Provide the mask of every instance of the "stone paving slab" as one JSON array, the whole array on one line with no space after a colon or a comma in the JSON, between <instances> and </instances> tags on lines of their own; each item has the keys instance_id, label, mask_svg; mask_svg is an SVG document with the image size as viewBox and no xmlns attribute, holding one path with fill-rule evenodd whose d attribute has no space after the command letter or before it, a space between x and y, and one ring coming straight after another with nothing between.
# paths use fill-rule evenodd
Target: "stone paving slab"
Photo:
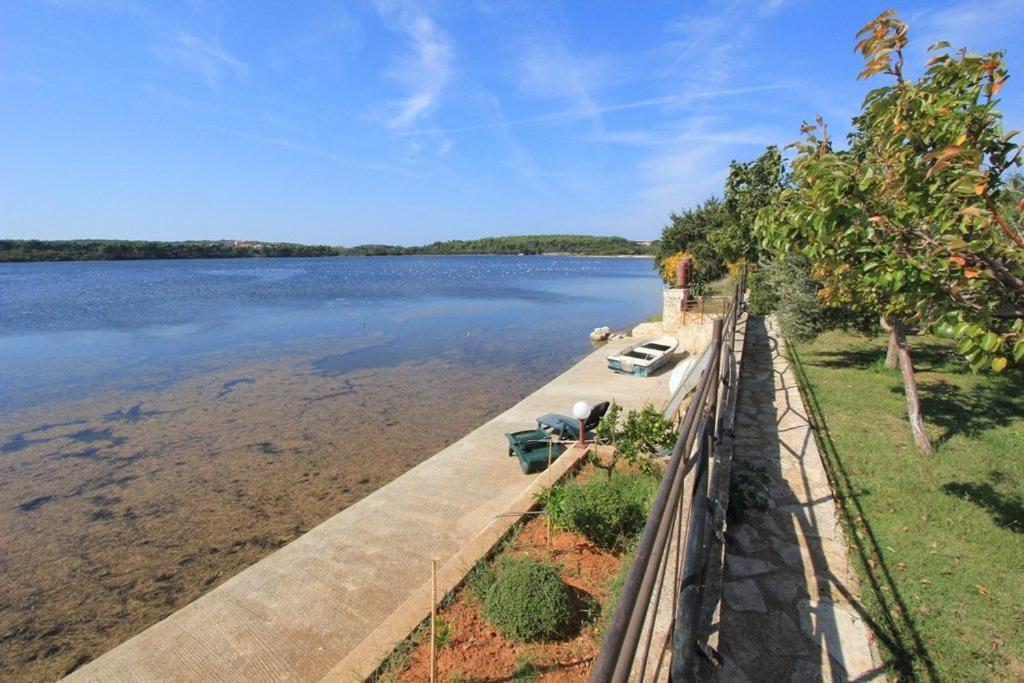
<instances>
[{"instance_id":1,"label":"stone paving slab","mask_svg":"<svg viewBox=\"0 0 1024 683\"><path fill-rule=\"evenodd\" d=\"M536 416L554 411L568 413L575 401L615 400L630 409L651 401L660 407L668 398L667 385L671 365L652 379L613 374L605 366L605 356L636 341L624 338L597 350L532 395L359 502L326 521L187 606L68 676L70 681L315 681L327 676L336 680L359 680L429 612L430 561L437 558L443 587L456 581L518 518L497 515L528 508L535 490L546 483L545 474L524 476L515 458L508 458L504 433L532 427ZM572 448L559 466L563 468L582 453Z\"/></svg>"},{"instance_id":2,"label":"stone paving slab","mask_svg":"<svg viewBox=\"0 0 1024 683\"><path fill-rule=\"evenodd\" d=\"M733 461L733 477L744 472L763 480L768 509L746 511L741 522L730 527L726 536L726 574L720 611L717 642L724 663L712 676L719 681L836 681L884 679L884 671L855 596L860 595L824 465L819 454L795 378L785 355L786 346L774 320L751 317L747 321Z\"/></svg>"}]
</instances>

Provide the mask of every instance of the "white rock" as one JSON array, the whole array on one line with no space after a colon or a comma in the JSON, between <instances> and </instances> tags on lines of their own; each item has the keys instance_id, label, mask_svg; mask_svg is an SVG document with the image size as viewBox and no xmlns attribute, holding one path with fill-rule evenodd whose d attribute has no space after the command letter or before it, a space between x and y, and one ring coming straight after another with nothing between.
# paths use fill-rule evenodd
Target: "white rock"
<instances>
[{"instance_id":1,"label":"white rock","mask_svg":"<svg viewBox=\"0 0 1024 683\"><path fill-rule=\"evenodd\" d=\"M611 336L611 332L610 328L606 326L602 326L594 329L589 336L592 341L603 341L607 340Z\"/></svg>"}]
</instances>

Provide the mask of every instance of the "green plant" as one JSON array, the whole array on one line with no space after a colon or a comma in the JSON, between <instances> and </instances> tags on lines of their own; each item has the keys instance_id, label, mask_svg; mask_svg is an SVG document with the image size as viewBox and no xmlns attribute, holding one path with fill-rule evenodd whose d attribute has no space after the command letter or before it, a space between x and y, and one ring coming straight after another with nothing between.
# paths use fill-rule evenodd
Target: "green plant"
<instances>
[{"instance_id":1,"label":"green plant","mask_svg":"<svg viewBox=\"0 0 1024 683\"><path fill-rule=\"evenodd\" d=\"M888 9L860 30L856 47L867 62L858 79L888 73L893 81L869 92L854 123L848 150L835 151L823 118L802 127L803 139L796 143L791 187L783 190L776 204L760 211L756 225L768 247L780 253L801 252L812 262L811 274L824 283L818 298L827 305L847 306L885 318L892 326L893 348L901 366L909 423L919 451L930 452L906 332L912 325L960 340L957 347L975 371L987 368L999 373L1012 361L1024 360L1024 235L1011 216L1024 206L1009 206L1002 197L1010 170L1020 164L1021 150L1012 140L1018 131L1004 132L996 98L1008 76L1002 53L976 54L961 50L951 54L945 41L930 46L931 56L917 81L904 76L904 56L909 28Z\"/></svg>"},{"instance_id":2,"label":"green plant","mask_svg":"<svg viewBox=\"0 0 1024 683\"><path fill-rule=\"evenodd\" d=\"M383 661L375 672L367 679L373 683L390 683L399 679L399 675L409 664L412 658L412 654L421 643L426 642L429 637L429 618L418 626L409 637L399 642Z\"/></svg>"},{"instance_id":3,"label":"green plant","mask_svg":"<svg viewBox=\"0 0 1024 683\"><path fill-rule=\"evenodd\" d=\"M608 477L595 477L583 484L573 482L561 485L557 497L559 504L549 510L553 522L561 528L579 532L599 546L611 549L620 548L628 544L643 529L657 486L657 479L643 474L617 472Z\"/></svg>"},{"instance_id":4,"label":"green plant","mask_svg":"<svg viewBox=\"0 0 1024 683\"><path fill-rule=\"evenodd\" d=\"M598 639L602 640L618 605L626 578L635 556L635 540L622 554L619 559L619 566L615 574L606 583L608 595L600 609L600 618L597 622L595 631Z\"/></svg>"},{"instance_id":5,"label":"green plant","mask_svg":"<svg viewBox=\"0 0 1024 683\"><path fill-rule=\"evenodd\" d=\"M748 283L749 290L748 303L750 313L754 315L766 315L774 311L779 302L779 296L765 268L761 267L749 274Z\"/></svg>"},{"instance_id":6,"label":"green plant","mask_svg":"<svg viewBox=\"0 0 1024 683\"><path fill-rule=\"evenodd\" d=\"M630 411L616 437L615 446L617 455L644 472L652 473L656 470L653 458L664 450L673 446L675 442L675 430L673 424L649 402L639 411Z\"/></svg>"},{"instance_id":7,"label":"green plant","mask_svg":"<svg viewBox=\"0 0 1024 683\"><path fill-rule=\"evenodd\" d=\"M680 252L686 252L694 258L694 270L691 285L694 295L700 295L709 283L725 275L725 263L716 250L712 236L716 230L726 225L728 217L724 202L712 197L696 208L670 214L670 224L663 228L662 235L655 249L655 267L667 284L674 283L674 272L666 272L664 265L665 261Z\"/></svg>"},{"instance_id":8,"label":"green plant","mask_svg":"<svg viewBox=\"0 0 1024 683\"><path fill-rule=\"evenodd\" d=\"M1024 440L1024 368L1008 368L1001 374L973 374L960 357L952 363L953 343L935 337L918 340L919 376L928 429L942 456L923 461L906 433L903 398L891 376L880 376L872 364L886 355L886 340L827 331L813 343L790 345L791 364L816 430L819 452L829 468L839 518L846 528L851 563L860 573L860 600L877 635L876 641L890 681L1020 681L1020 663L1024 661L1024 639L1020 638L1024 600L1024 584L1019 577L1024 554L1024 458L1020 457Z\"/></svg>"},{"instance_id":9,"label":"green plant","mask_svg":"<svg viewBox=\"0 0 1024 683\"><path fill-rule=\"evenodd\" d=\"M485 601L488 593L495 580L494 572L490 562L486 560L480 560L467 575L465 580L465 584L469 591L477 600L481 605Z\"/></svg>"},{"instance_id":10,"label":"green plant","mask_svg":"<svg viewBox=\"0 0 1024 683\"><path fill-rule=\"evenodd\" d=\"M603 444L614 444L617 433L617 425L623 407L613 400L605 414L599 422L595 430L596 442Z\"/></svg>"},{"instance_id":11,"label":"green plant","mask_svg":"<svg viewBox=\"0 0 1024 683\"><path fill-rule=\"evenodd\" d=\"M778 299L776 311L780 327L787 339L798 341L811 341L824 330L827 320L818 298L819 284L809 275L809 264L802 255L791 254L766 266L766 274L777 294Z\"/></svg>"},{"instance_id":12,"label":"green plant","mask_svg":"<svg viewBox=\"0 0 1024 683\"><path fill-rule=\"evenodd\" d=\"M619 458L623 459L643 472L652 473L657 470L654 458L664 450L674 445L675 439L674 425L660 413L652 404L648 403L640 410L631 410L620 423L622 407L613 402L597 427L596 434L599 442L613 445L614 453L611 463L605 469L611 475Z\"/></svg>"},{"instance_id":13,"label":"green plant","mask_svg":"<svg viewBox=\"0 0 1024 683\"><path fill-rule=\"evenodd\" d=\"M728 263L759 262L760 258L760 245L754 229L757 215L760 210L775 203L786 184L786 174L781 153L777 147L769 146L762 155L753 161L745 162L732 161L725 185L724 202L727 213L727 220L710 235L717 253Z\"/></svg>"},{"instance_id":14,"label":"green plant","mask_svg":"<svg viewBox=\"0 0 1024 683\"><path fill-rule=\"evenodd\" d=\"M732 525L742 522L744 514L749 510L763 510L768 508L771 498L767 487L770 481L765 466L759 463L753 463L742 465L737 463L732 472L729 487L729 505L727 513L728 520Z\"/></svg>"},{"instance_id":15,"label":"green plant","mask_svg":"<svg viewBox=\"0 0 1024 683\"><path fill-rule=\"evenodd\" d=\"M520 655L516 662L516 668L509 680L515 683L528 683L536 680L539 676L540 672L537 666L531 658L525 655Z\"/></svg>"},{"instance_id":16,"label":"green plant","mask_svg":"<svg viewBox=\"0 0 1024 683\"><path fill-rule=\"evenodd\" d=\"M570 593L555 567L527 557L504 557L499 562L499 571L497 579L489 591L484 606L484 617L506 637L526 641L556 639L567 631L572 624L574 615Z\"/></svg>"},{"instance_id":17,"label":"green plant","mask_svg":"<svg viewBox=\"0 0 1024 683\"><path fill-rule=\"evenodd\" d=\"M449 622L439 615L435 615L435 629L434 642L437 650L441 650L451 639L453 632L452 627Z\"/></svg>"}]
</instances>

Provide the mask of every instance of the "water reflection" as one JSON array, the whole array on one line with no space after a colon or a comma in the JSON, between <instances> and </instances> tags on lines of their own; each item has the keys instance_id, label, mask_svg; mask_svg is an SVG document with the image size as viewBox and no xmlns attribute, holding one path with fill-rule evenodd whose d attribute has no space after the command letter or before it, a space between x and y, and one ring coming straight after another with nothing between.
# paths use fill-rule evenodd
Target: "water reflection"
<instances>
[{"instance_id":1,"label":"water reflection","mask_svg":"<svg viewBox=\"0 0 1024 683\"><path fill-rule=\"evenodd\" d=\"M591 348L585 334L597 324L625 327L657 309L659 285L647 260L526 257L395 258L30 264L0 266L0 568L0 677L53 678L102 653L418 463L535 389Z\"/></svg>"}]
</instances>

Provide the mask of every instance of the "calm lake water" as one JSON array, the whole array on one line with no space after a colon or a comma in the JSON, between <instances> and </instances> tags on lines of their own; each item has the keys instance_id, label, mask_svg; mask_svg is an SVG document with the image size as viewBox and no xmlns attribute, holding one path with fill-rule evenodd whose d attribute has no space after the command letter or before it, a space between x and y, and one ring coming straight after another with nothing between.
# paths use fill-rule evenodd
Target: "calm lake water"
<instances>
[{"instance_id":1,"label":"calm lake water","mask_svg":"<svg viewBox=\"0 0 1024 683\"><path fill-rule=\"evenodd\" d=\"M94 658L384 484L539 387L593 348L586 335L596 325L626 328L659 310L661 285L648 259L532 257L401 257L0 264L0 634L0 678L53 678Z\"/></svg>"}]
</instances>

